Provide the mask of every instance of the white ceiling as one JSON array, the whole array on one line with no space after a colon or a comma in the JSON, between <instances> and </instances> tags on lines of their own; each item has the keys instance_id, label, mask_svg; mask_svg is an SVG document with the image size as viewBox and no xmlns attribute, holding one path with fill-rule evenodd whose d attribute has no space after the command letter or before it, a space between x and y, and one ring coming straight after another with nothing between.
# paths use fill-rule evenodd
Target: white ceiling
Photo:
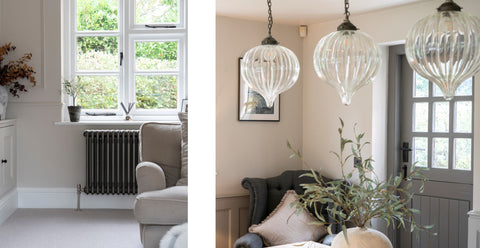
<instances>
[{"instance_id":1,"label":"white ceiling","mask_svg":"<svg viewBox=\"0 0 480 248\"><path fill-rule=\"evenodd\" d=\"M278 23L296 25L317 23L329 20L339 19L339 23L343 20L344 6L344 1L340 0L272 0L272 10L274 23ZM250 20L267 21L268 15L267 0L216 0L216 11L217 15L225 16ZM428 0L350 0L350 9L352 22L355 15L368 12L417 2L430 1ZM439 5L442 3L439 0Z\"/></svg>"}]
</instances>

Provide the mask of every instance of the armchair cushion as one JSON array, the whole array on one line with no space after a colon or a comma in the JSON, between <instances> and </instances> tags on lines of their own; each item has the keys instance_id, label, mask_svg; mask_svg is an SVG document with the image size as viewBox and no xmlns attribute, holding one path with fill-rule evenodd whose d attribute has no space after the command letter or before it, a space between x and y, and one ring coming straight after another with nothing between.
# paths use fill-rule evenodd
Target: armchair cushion
<instances>
[{"instance_id":1,"label":"armchair cushion","mask_svg":"<svg viewBox=\"0 0 480 248\"><path fill-rule=\"evenodd\" d=\"M318 220L314 216L305 209L301 209L296 212L296 208L294 204L298 198L298 196L294 190L288 190L277 207L263 222L258 225L253 225L249 228L249 232L259 234L263 239L264 243L270 246L280 245L305 241L317 241L327 233L326 227L313 225L309 224Z\"/></svg>"},{"instance_id":2,"label":"armchair cushion","mask_svg":"<svg viewBox=\"0 0 480 248\"><path fill-rule=\"evenodd\" d=\"M154 191L150 191L137 195L135 202L134 214L138 222L142 224L173 225L175 225L187 222L187 212L188 207L187 198L187 186L174 186L166 189Z\"/></svg>"},{"instance_id":3,"label":"armchair cushion","mask_svg":"<svg viewBox=\"0 0 480 248\"><path fill-rule=\"evenodd\" d=\"M166 186L170 187L175 185L180 177L181 159L180 153L181 149L181 126L177 124L162 124L152 122L148 123L144 123L140 129L140 160L153 162L161 166L164 172L166 181Z\"/></svg>"}]
</instances>

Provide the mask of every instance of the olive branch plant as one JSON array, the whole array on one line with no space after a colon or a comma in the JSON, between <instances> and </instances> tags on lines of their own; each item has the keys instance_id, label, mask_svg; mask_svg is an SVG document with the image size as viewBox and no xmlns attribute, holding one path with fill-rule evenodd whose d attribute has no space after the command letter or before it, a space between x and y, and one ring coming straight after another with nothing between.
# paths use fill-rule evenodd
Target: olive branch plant
<instances>
[{"instance_id":1,"label":"olive branch plant","mask_svg":"<svg viewBox=\"0 0 480 248\"><path fill-rule=\"evenodd\" d=\"M416 222L414 214L420 214L419 210L409 207L413 194L411 190L413 186L412 178L420 179L421 185L418 192L422 193L426 179L422 173L423 168L416 167L413 163L411 170L404 178L400 176L390 177L385 181L379 180L372 165L373 159L370 157L362 159L362 149L371 142L362 142L365 133L356 134L356 124L353 128L355 139L348 139L343 136L344 121L340 118L341 127L337 129L340 137L340 153L331 151L339 161L342 174L341 180L325 181L321 175L312 169L310 173L304 174L300 177L314 177L315 183L301 185L305 190L296 203L297 210L304 208L314 209L318 221L310 224L321 226L325 225L329 234L333 235L331 229L333 224L341 224L346 241L348 242L347 231L347 223L363 228L371 225L371 220L375 218L384 220L388 226L394 225L398 228L406 228L406 224L410 223L410 232L416 231L417 237L419 230L428 231L433 225L422 226ZM287 146L293 153L290 158L297 157L308 167L299 150L295 150L287 140ZM321 213L327 203L326 211L336 222L330 223ZM346 165L354 157L354 168L350 171L346 172ZM347 144L351 146L351 154L346 155ZM354 178L358 178L358 183L350 183Z\"/></svg>"},{"instance_id":2,"label":"olive branch plant","mask_svg":"<svg viewBox=\"0 0 480 248\"><path fill-rule=\"evenodd\" d=\"M71 96L73 101L73 105L71 106L76 106L76 101L79 95L80 94L84 92L85 88L85 84L82 82L80 77L73 77L73 75L71 80L65 79L63 81L63 89L65 93L69 96Z\"/></svg>"}]
</instances>

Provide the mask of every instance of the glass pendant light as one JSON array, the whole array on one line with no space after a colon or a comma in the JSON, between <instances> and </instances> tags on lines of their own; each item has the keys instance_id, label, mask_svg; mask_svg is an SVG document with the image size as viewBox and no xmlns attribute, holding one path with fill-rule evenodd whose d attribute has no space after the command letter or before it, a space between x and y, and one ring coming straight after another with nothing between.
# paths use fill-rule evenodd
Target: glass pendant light
<instances>
[{"instance_id":1,"label":"glass pendant light","mask_svg":"<svg viewBox=\"0 0 480 248\"><path fill-rule=\"evenodd\" d=\"M296 82L298 78L300 70L299 61L293 52L287 48L280 46L278 42L271 36L271 30L273 23L271 8L271 0L267 0L269 18L268 19L268 36L262 41L262 45L253 48L246 52L242 60L241 73L243 80L247 83L249 87L256 91L263 96L268 107L272 107L275 100L279 94L291 88Z\"/></svg>"},{"instance_id":2,"label":"glass pendant light","mask_svg":"<svg viewBox=\"0 0 480 248\"><path fill-rule=\"evenodd\" d=\"M461 7L451 0L446 0L438 9L437 13L428 16L417 22L409 32L406 39L405 48L407 58L410 65L419 75L435 83L442 91L446 100L451 100L455 94L456 90L460 84L480 70L480 19L467 13L461 11Z\"/></svg>"},{"instance_id":3,"label":"glass pendant light","mask_svg":"<svg viewBox=\"0 0 480 248\"><path fill-rule=\"evenodd\" d=\"M357 90L371 82L373 78L378 72L381 61L380 57L381 53L380 48L368 34L358 31L357 27L350 22L349 1L345 0L345 19L341 25L337 27L337 31L329 34L321 39L318 43L314 52L313 60L315 70L317 75L335 88L340 96L344 105L350 105L353 96Z\"/></svg>"}]
</instances>

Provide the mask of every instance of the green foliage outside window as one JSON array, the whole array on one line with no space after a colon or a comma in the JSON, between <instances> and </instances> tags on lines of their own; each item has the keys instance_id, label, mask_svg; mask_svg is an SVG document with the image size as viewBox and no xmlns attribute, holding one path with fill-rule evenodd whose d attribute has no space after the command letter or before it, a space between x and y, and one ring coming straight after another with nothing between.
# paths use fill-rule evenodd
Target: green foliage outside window
<instances>
[{"instance_id":1,"label":"green foliage outside window","mask_svg":"<svg viewBox=\"0 0 480 248\"><path fill-rule=\"evenodd\" d=\"M117 37L93 36L79 37L77 41L77 69L89 71L102 70L118 70L119 58L118 41ZM150 76L152 77L136 77L136 83L137 87L136 94L137 108L148 109L174 109L177 105L176 99L177 95L177 77ZM118 31L118 0L77 0L77 31ZM178 68L177 59L178 42L138 42L136 46L135 61L139 70L169 70ZM109 77L85 77L86 93L78 98L78 102L85 109L116 109L118 105L118 80L115 76L113 81L109 81ZM177 0L137 0L137 13L156 22L177 22ZM164 11L159 14L157 10Z\"/></svg>"}]
</instances>

